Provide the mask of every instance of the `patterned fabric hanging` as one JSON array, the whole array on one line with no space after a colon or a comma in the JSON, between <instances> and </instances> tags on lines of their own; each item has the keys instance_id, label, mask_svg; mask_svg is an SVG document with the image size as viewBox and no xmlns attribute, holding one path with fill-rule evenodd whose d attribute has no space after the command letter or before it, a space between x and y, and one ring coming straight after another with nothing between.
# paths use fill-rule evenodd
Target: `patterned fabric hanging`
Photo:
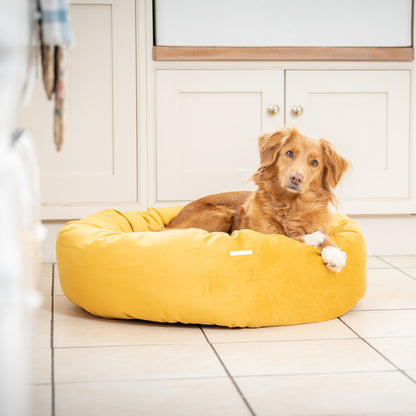
<instances>
[{"instance_id":1,"label":"patterned fabric hanging","mask_svg":"<svg viewBox=\"0 0 416 416\"><path fill-rule=\"evenodd\" d=\"M54 126L53 128L54 140L57 151L60 151L63 143L65 127L65 114L64 109L66 86L66 65L68 48L72 45L72 35L69 17L67 0L38 0L38 5L40 28L40 36L42 63L42 69L43 81L47 97L50 101L54 96Z\"/></svg>"}]
</instances>

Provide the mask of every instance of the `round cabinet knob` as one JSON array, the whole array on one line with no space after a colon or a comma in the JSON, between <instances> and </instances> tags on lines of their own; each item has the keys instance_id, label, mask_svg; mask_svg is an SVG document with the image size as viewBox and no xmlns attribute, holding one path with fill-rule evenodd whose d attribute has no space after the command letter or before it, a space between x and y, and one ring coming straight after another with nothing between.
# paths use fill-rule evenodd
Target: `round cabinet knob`
<instances>
[{"instance_id":1,"label":"round cabinet knob","mask_svg":"<svg viewBox=\"0 0 416 416\"><path fill-rule=\"evenodd\" d=\"M299 105L295 105L291 108L291 112L293 116L299 116L303 114L303 107Z\"/></svg>"},{"instance_id":2,"label":"round cabinet knob","mask_svg":"<svg viewBox=\"0 0 416 416\"><path fill-rule=\"evenodd\" d=\"M272 105L268 106L267 110L269 114L273 115L277 114L280 110L279 106L275 104L276 105Z\"/></svg>"}]
</instances>

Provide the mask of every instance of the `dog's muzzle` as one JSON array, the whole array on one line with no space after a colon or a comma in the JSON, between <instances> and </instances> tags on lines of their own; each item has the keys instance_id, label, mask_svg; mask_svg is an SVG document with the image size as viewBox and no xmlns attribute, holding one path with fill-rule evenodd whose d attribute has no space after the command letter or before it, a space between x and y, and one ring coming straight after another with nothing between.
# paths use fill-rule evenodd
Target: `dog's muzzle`
<instances>
[{"instance_id":1,"label":"dog's muzzle","mask_svg":"<svg viewBox=\"0 0 416 416\"><path fill-rule=\"evenodd\" d=\"M300 185L303 183L304 177L301 172L292 172L290 175L288 184L286 186L289 190L299 192L301 191L301 189Z\"/></svg>"},{"instance_id":2,"label":"dog's muzzle","mask_svg":"<svg viewBox=\"0 0 416 416\"><path fill-rule=\"evenodd\" d=\"M284 187L293 192L299 192L299 193L301 192L301 188L300 185L296 185L290 182Z\"/></svg>"}]
</instances>

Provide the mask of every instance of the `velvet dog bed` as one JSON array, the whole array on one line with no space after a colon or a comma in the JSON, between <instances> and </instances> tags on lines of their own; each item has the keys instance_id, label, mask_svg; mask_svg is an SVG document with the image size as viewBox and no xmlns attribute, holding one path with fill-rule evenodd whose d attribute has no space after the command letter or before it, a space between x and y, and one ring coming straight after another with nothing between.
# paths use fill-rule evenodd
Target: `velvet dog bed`
<instances>
[{"instance_id":1,"label":"velvet dog bed","mask_svg":"<svg viewBox=\"0 0 416 416\"><path fill-rule=\"evenodd\" d=\"M137 319L161 322L175 322L234 327L255 327L307 323L332 319L344 314L363 297L366 289L366 253L364 239L357 224L345 215L335 214L328 230L328 235L347 256L346 265L339 274L329 271L323 263L318 250L281 235L266 235L250 230L235 231L232 235L218 232L210 233L197 229L174 230L157 232L178 214L182 206L150 210L144 212L121 212L114 210L105 210L84 219L67 223L57 234L57 259L61 286L67 298L92 314L106 318Z\"/></svg>"}]
</instances>

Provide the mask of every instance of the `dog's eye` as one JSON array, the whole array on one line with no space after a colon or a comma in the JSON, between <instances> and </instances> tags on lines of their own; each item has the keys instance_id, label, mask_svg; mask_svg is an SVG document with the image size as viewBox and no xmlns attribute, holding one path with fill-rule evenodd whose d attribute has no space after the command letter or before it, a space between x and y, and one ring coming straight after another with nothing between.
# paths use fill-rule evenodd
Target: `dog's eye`
<instances>
[{"instance_id":1,"label":"dog's eye","mask_svg":"<svg viewBox=\"0 0 416 416\"><path fill-rule=\"evenodd\" d=\"M286 157L287 156L291 158L295 157L294 156L294 153L291 151L287 151L286 153Z\"/></svg>"},{"instance_id":2,"label":"dog's eye","mask_svg":"<svg viewBox=\"0 0 416 416\"><path fill-rule=\"evenodd\" d=\"M317 165L318 167L318 163L319 164L317 160L312 160L311 163L311 165L316 167Z\"/></svg>"}]
</instances>

